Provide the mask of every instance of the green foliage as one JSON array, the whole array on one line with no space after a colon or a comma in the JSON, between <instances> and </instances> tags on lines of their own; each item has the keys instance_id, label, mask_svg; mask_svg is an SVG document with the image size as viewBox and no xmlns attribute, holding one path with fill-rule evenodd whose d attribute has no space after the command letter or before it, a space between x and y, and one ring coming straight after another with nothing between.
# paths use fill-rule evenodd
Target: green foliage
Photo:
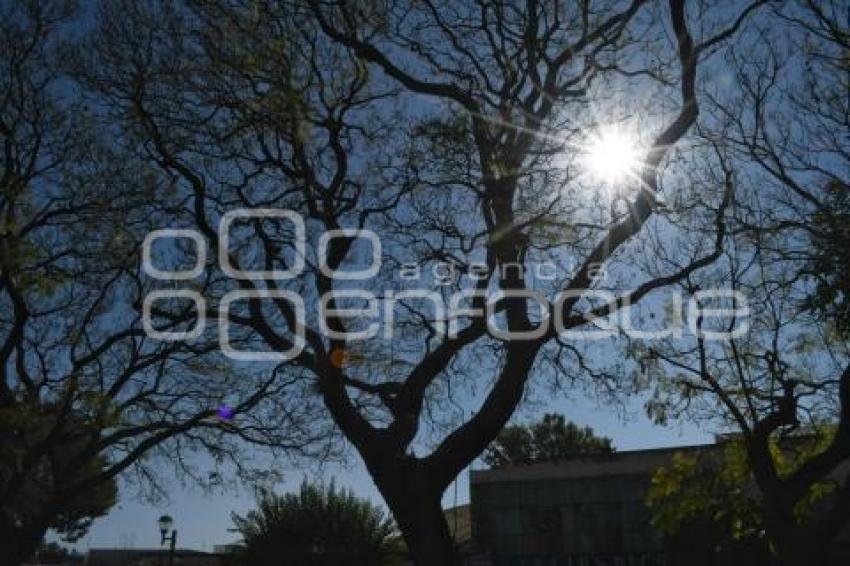
<instances>
[{"instance_id":1,"label":"green foliage","mask_svg":"<svg viewBox=\"0 0 850 566\"><path fill-rule=\"evenodd\" d=\"M537 462L556 461L579 456L612 454L614 449L610 438L596 436L590 427L581 427L571 422L567 422L562 414L546 414L541 421L527 426L518 425L505 427L496 439L482 455L482 459L491 467L500 467L508 465L523 465Z\"/></svg>"},{"instance_id":2,"label":"green foliage","mask_svg":"<svg viewBox=\"0 0 850 566\"><path fill-rule=\"evenodd\" d=\"M501 467L507 465L518 464L522 465L533 463L535 459L533 444L533 438L530 431L525 426L508 426L501 431L496 439L488 448L481 457L490 467Z\"/></svg>"},{"instance_id":3,"label":"green foliage","mask_svg":"<svg viewBox=\"0 0 850 566\"><path fill-rule=\"evenodd\" d=\"M394 522L378 507L366 500L356 497L351 490L338 490L332 481L330 485L308 483L305 479L298 492L279 495L269 492L260 492L257 502L258 508L243 516L232 514L232 520L243 539L240 563L248 565L315 565L346 564L354 566L392 564L397 555L398 540Z\"/></svg>"},{"instance_id":4,"label":"green foliage","mask_svg":"<svg viewBox=\"0 0 850 566\"><path fill-rule=\"evenodd\" d=\"M10 495L3 503L0 515L3 524L28 524L41 514L47 513L51 518L49 526L66 540L73 542L85 535L94 519L105 515L117 502L117 485L113 478L102 480L85 489L75 487L101 474L107 465L107 460L101 455L79 458L93 431L80 417L65 415L57 425L56 406L38 407L25 404L0 410L0 485L10 490ZM60 504L55 504L54 497L67 491L73 494Z\"/></svg>"},{"instance_id":5,"label":"green foliage","mask_svg":"<svg viewBox=\"0 0 850 566\"><path fill-rule=\"evenodd\" d=\"M725 440L718 450L707 450L691 453L676 453L669 465L658 469L652 479L645 501L653 512L653 525L666 536L674 536L689 525L708 524L719 540L714 541L720 546L730 542L752 537L761 537L764 531L762 522L763 500L753 480L746 450L742 440ZM782 476L790 474L815 453L820 452L829 441L830 433L787 439L781 444L778 440L771 441L771 453L778 473ZM795 507L795 516L801 524L808 518L816 503L833 492L834 486L828 482L818 482L811 486L808 493Z\"/></svg>"},{"instance_id":6,"label":"green foliage","mask_svg":"<svg viewBox=\"0 0 850 566\"><path fill-rule=\"evenodd\" d=\"M850 188L845 184L833 182L826 187L825 207L812 216L811 247L813 255L809 263L808 270L815 276L817 283L813 293L809 296L806 306L828 316L833 322L837 331L844 336L850 333Z\"/></svg>"},{"instance_id":7,"label":"green foliage","mask_svg":"<svg viewBox=\"0 0 850 566\"><path fill-rule=\"evenodd\" d=\"M55 542L42 542L39 547L34 557L34 562L40 564L66 564L70 556L68 549L63 547Z\"/></svg>"},{"instance_id":8,"label":"green foliage","mask_svg":"<svg viewBox=\"0 0 850 566\"><path fill-rule=\"evenodd\" d=\"M742 445L736 442L729 442L722 447L719 454L703 452L691 454L679 453L675 454L670 465L658 469L652 479L645 502L653 511L653 524L663 535L672 536L688 525L698 522L707 521L719 527L722 539L735 540L758 534L761 528L760 513L761 501L750 482L750 472Z\"/></svg>"},{"instance_id":9,"label":"green foliage","mask_svg":"<svg viewBox=\"0 0 850 566\"><path fill-rule=\"evenodd\" d=\"M792 438L791 443L780 448L779 442L772 442L770 447L774 464L780 477L787 477L813 456L823 451L831 444L836 430L835 426L819 427L815 434L797 438ZM825 498L833 494L836 486L834 482L826 480L813 483L803 498L795 505L794 512L796 518L799 523L803 523L812 516L812 512L816 504Z\"/></svg>"}]
</instances>

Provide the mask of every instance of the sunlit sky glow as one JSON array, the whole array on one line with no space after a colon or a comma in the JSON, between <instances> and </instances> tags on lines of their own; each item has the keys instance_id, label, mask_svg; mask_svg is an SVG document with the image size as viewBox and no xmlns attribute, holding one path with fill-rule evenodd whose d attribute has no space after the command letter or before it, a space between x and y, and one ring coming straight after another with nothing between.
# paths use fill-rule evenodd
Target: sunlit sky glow
<instances>
[{"instance_id":1,"label":"sunlit sky glow","mask_svg":"<svg viewBox=\"0 0 850 566\"><path fill-rule=\"evenodd\" d=\"M604 183L610 186L616 186L626 182L637 175L641 162L641 151L636 137L625 130L614 126L606 126L601 128L589 138L583 150L584 155L583 164L586 173L595 181Z\"/></svg>"}]
</instances>

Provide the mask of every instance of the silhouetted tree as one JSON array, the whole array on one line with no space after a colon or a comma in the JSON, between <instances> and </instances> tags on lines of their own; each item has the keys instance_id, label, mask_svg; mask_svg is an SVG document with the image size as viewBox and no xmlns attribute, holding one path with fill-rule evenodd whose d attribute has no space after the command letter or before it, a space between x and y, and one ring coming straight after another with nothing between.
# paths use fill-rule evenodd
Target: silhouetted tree
<instances>
[{"instance_id":1,"label":"silhouetted tree","mask_svg":"<svg viewBox=\"0 0 850 566\"><path fill-rule=\"evenodd\" d=\"M526 426L512 425L504 428L482 456L484 462L493 467L551 461L557 461L580 456L606 455L614 452L614 447L610 438L596 436L590 427L580 427L572 422L566 422L563 415L555 414L547 414L539 421Z\"/></svg>"},{"instance_id":2,"label":"silhouetted tree","mask_svg":"<svg viewBox=\"0 0 850 566\"><path fill-rule=\"evenodd\" d=\"M719 168L707 174L736 187L734 213L729 215L723 255L711 268L694 274L679 284L686 296L694 299L701 289L722 289L740 292L738 298L707 300L711 304L737 310L730 318L694 316L698 335L682 339L671 337L633 350L641 360L652 359L640 381L653 384L654 394L647 408L661 423L673 416L684 416L732 433L740 440L761 526L778 563L793 565L824 563L832 542L850 520L850 485L843 470L850 460L850 345L846 331L847 181L850 176L847 81L848 29L844 3L800 1L776 5L765 15L776 24L757 38L749 38L727 52L731 80L716 91L704 108L715 118L700 132L706 145L717 151ZM815 513L801 513L808 501L828 488L831 493L820 502ZM789 459L785 449L797 452Z\"/></svg>"},{"instance_id":3,"label":"silhouetted tree","mask_svg":"<svg viewBox=\"0 0 850 566\"><path fill-rule=\"evenodd\" d=\"M811 245L811 254L807 268L808 272L817 282L804 304L808 307L816 310L830 319L839 333L844 334L850 333L850 186L832 178L821 195L822 205L813 214L808 228ZM846 71L850 74L850 62Z\"/></svg>"},{"instance_id":4,"label":"silhouetted tree","mask_svg":"<svg viewBox=\"0 0 850 566\"><path fill-rule=\"evenodd\" d=\"M80 69L98 121L114 133L113 144L143 166L142 180L164 192L145 220L151 225L196 229L212 254L238 270L278 271L278 277L240 275L211 260L190 284L203 295L208 318L224 326L235 349L278 353L294 349L273 367L297 389L285 398L305 404L319 400L333 425L357 451L394 516L416 564L445 566L459 561L440 505L445 488L497 437L538 375L557 385L588 368L582 346L567 335L620 310L714 262L732 194L724 184L694 186L686 177L691 161L710 168L712 155L686 143L700 111L698 70L741 29L762 1L733 10L698 1L687 10L685 0L613 2L365 2L120 2L102 2ZM597 133L607 127L634 129L641 146L621 188L585 174L581 164ZM351 234L333 239L319 258L320 234L339 229L375 231L383 244L378 272L352 287L330 272L365 267L369 254ZM229 211L260 208L288 209L305 218L305 249L296 249L291 222L282 218L235 219L228 242L220 242L216 228ZM159 330L181 329L195 322L194 310L177 299L159 301L153 311ZM663 247L657 239L671 219L687 218L692 246ZM459 332L448 333L439 305L457 293L471 309L453 318ZM648 278L635 271L637 259L664 264L664 272ZM210 344L206 335L167 346L201 350ZM393 337L378 336L369 320L381 312ZM599 388L615 383L620 372L590 373ZM556 265L554 276L536 277L534 267L549 260ZM554 301L541 309L526 297L534 290ZM290 277L279 274L304 257L304 269ZM477 406L473 412L458 410L457 397ZM304 316L285 291L304 299ZM232 304L223 298L236 290L244 298ZM594 285L612 293L599 301ZM513 336L494 331L492 319ZM355 321L343 309L361 310ZM558 317L563 325L541 325Z\"/></svg>"},{"instance_id":5,"label":"silhouetted tree","mask_svg":"<svg viewBox=\"0 0 850 566\"><path fill-rule=\"evenodd\" d=\"M72 556L68 549L55 542L46 542L42 541L32 559L35 562L39 564L66 564Z\"/></svg>"},{"instance_id":6,"label":"silhouetted tree","mask_svg":"<svg viewBox=\"0 0 850 566\"><path fill-rule=\"evenodd\" d=\"M57 493L100 476L108 466L104 456L100 455L80 462L76 460L90 433L84 423L67 418L59 430L54 429L57 407L41 406L17 407L15 412L8 410L0 412L0 485L16 484L17 492L8 497L2 506L2 522L5 532L14 533L13 525L32 525L44 521L41 515L47 513L48 527L58 533L66 540L73 542L84 536L93 520L108 513L117 501L117 484L113 477L95 483L88 489L71 492L61 505L53 506L51 501ZM27 462L27 478L23 481L15 477L23 467L22 462ZM43 446L35 451L32 446Z\"/></svg>"},{"instance_id":7,"label":"silhouetted tree","mask_svg":"<svg viewBox=\"0 0 850 566\"><path fill-rule=\"evenodd\" d=\"M398 558L397 531L394 523L384 511L364 499L356 497L352 491L336 488L333 482L328 485L307 483L304 479L298 492L280 495L262 491L257 500L257 508L244 516L231 514L237 531L242 537L242 547L238 554L241 562L247 565L258 566L285 564L295 566L329 566L337 564L349 564L353 566L378 566L396 563Z\"/></svg>"},{"instance_id":8,"label":"silhouetted tree","mask_svg":"<svg viewBox=\"0 0 850 566\"><path fill-rule=\"evenodd\" d=\"M119 473L146 494L159 495L163 483L155 479L163 461L212 485L192 464L191 451L207 450L215 466L228 464L248 478L252 471L251 458L236 456L238 438L299 450L325 435L312 418L299 419L317 405L275 396L288 384L276 371L232 373L230 363L203 346L158 342L147 339L138 311L151 284L143 278L139 250L165 187L156 184L144 165L113 142L117 131L96 117L99 109L90 104L72 71L86 27L78 3L62 0L0 2L0 565L16 565L31 556L49 528L72 541L83 534L93 519L102 515L114 504ZM234 418L217 419L217 408L227 403Z\"/></svg>"}]
</instances>

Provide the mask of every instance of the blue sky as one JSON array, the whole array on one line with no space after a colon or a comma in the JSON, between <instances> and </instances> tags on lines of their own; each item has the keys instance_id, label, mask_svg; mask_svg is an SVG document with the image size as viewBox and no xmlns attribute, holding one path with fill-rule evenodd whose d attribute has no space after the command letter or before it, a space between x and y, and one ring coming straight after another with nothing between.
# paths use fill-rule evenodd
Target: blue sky
<instances>
[{"instance_id":1,"label":"blue sky","mask_svg":"<svg viewBox=\"0 0 850 566\"><path fill-rule=\"evenodd\" d=\"M88 534L74 546L83 552L91 548L146 548L159 546L159 535L155 520L165 512L175 518L179 547L211 551L213 546L234 541L237 536L227 530L231 527L230 512L244 513L253 507L252 494L243 489L239 494L207 496L199 488L185 487L172 478L171 501L158 507L130 499L126 490L122 490L122 498L108 516L95 522ZM622 411L582 396L577 396L573 399L556 402L547 407L521 412L518 420L525 421L548 410L561 412L578 424L590 426L599 434L613 438L616 446L620 450L707 443L713 440L712 434L702 431L694 425L672 422L664 427L655 425L646 418L638 400L633 401L622 416ZM321 472L324 479L335 478L338 485L352 488L357 494L382 504L381 498L361 462L352 454L351 462L345 469L339 466L328 466ZM295 488L305 476L312 477L316 471L308 469L284 470L287 479L278 489L283 491ZM461 504L468 501L468 475L465 471L457 480L457 501ZM451 486L444 497L444 506L454 506L454 486Z\"/></svg>"}]
</instances>

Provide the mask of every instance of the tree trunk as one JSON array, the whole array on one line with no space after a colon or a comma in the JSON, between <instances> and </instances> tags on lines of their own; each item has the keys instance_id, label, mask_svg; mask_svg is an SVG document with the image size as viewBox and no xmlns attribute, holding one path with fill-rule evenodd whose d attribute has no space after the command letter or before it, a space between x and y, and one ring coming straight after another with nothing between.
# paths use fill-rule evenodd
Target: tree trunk
<instances>
[{"instance_id":1,"label":"tree trunk","mask_svg":"<svg viewBox=\"0 0 850 566\"><path fill-rule=\"evenodd\" d=\"M410 553L411 558L416 566L453 566L461 564L460 557L441 506L442 490L434 486L425 468L419 467L411 467L399 465L381 471L379 476L373 476L398 525Z\"/></svg>"},{"instance_id":2,"label":"tree trunk","mask_svg":"<svg viewBox=\"0 0 850 566\"><path fill-rule=\"evenodd\" d=\"M460 559L441 507L439 495L431 500L415 500L403 501L391 506L411 555L413 561L416 566L451 566L460 564Z\"/></svg>"}]
</instances>

